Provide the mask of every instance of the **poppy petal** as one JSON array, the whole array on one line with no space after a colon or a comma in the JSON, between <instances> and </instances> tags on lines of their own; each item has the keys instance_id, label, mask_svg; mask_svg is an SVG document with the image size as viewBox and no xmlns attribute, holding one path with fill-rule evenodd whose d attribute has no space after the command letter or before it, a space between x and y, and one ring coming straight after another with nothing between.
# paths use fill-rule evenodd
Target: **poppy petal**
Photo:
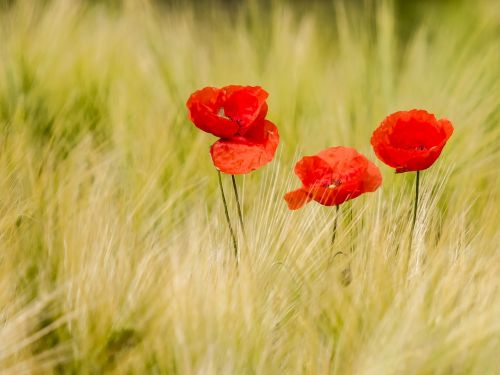
<instances>
[{"instance_id":1,"label":"poppy petal","mask_svg":"<svg viewBox=\"0 0 500 375\"><path fill-rule=\"evenodd\" d=\"M299 178L304 186L309 188L311 187L326 186L330 184L332 180L332 169L330 165L324 160L318 156L305 156L297 162L295 169L295 173Z\"/></svg>"},{"instance_id":2,"label":"poppy petal","mask_svg":"<svg viewBox=\"0 0 500 375\"><path fill-rule=\"evenodd\" d=\"M339 164L339 162L347 160L348 161L360 154L355 149L348 147L338 146L336 147L330 147L318 153L319 158L320 157L333 167Z\"/></svg>"},{"instance_id":3,"label":"poppy petal","mask_svg":"<svg viewBox=\"0 0 500 375\"><path fill-rule=\"evenodd\" d=\"M244 135L246 131L258 117L264 118L267 112L267 106L265 102L269 94L259 86L227 86L222 89L225 93L224 111L226 115L240 125L240 135Z\"/></svg>"},{"instance_id":4,"label":"poppy petal","mask_svg":"<svg viewBox=\"0 0 500 375\"><path fill-rule=\"evenodd\" d=\"M225 139L221 139L213 144L210 151L213 162L217 169L224 173L237 175L238 174L245 174L257 169L269 163L274 157L279 141L279 136L278 131L275 125L269 121L265 120L259 125L254 127L244 136L238 136Z\"/></svg>"},{"instance_id":5,"label":"poppy petal","mask_svg":"<svg viewBox=\"0 0 500 375\"><path fill-rule=\"evenodd\" d=\"M382 176L380 171L378 167L372 162L368 160L368 165L364 175L363 182L363 190L367 192L373 192L378 189L382 182Z\"/></svg>"},{"instance_id":6,"label":"poppy petal","mask_svg":"<svg viewBox=\"0 0 500 375\"><path fill-rule=\"evenodd\" d=\"M444 118L440 120L439 119L439 123L444 132L446 137L445 140L446 141L450 138L453 133L454 129L453 126L450 121Z\"/></svg>"},{"instance_id":7,"label":"poppy petal","mask_svg":"<svg viewBox=\"0 0 500 375\"><path fill-rule=\"evenodd\" d=\"M300 208L310 201L312 199L310 195L308 192L301 188L291 192L286 193L284 197L284 198L290 210L296 210Z\"/></svg>"},{"instance_id":8,"label":"poppy petal","mask_svg":"<svg viewBox=\"0 0 500 375\"><path fill-rule=\"evenodd\" d=\"M364 192L360 189L356 189L354 190L343 187L333 189L327 188L315 188L310 191L312 198L317 202L325 206L332 206L339 205L343 203L348 200L353 199L357 197Z\"/></svg>"},{"instance_id":9,"label":"poppy petal","mask_svg":"<svg viewBox=\"0 0 500 375\"><path fill-rule=\"evenodd\" d=\"M332 169L332 181L334 181L338 184L342 184L342 189L347 189L352 191L360 188L360 182L362 181L363 171L365 171L368 165L368 159L362 155L358 153L354 148L340 146L338 147L331 147L322 151L317 155L328 162Z\"/></svg>"},{"instance_id":10,"label":"poppy petal","mask_svg":"<svg viewBox=\"0 0 500 375\"><path fill-rule=\"evenodd\" d=\"M397 150L391 149L390 151L398 154L397 156L398 160L401 160L398 166L395 167L397 173L402 173L406 172L424 170L428 168L433 165L440 155L444 146L436 146L430 149L418 151Z\"/></svg>"},{"instance_id":11,"label":"poppy petal","mask_svg":"<svg viewBox=\"0 0 500 375\"><path fill-rule=\"evenodd\" d=\"M220 89L212 87L206 87L193 93L189 98L186 104L188 108L190 120L201 130L223 138L235 136L239 129L239 125L230 119L219 115L219 113L222 107L224 96L224 92Z\"/></svg>"}]
</instances>

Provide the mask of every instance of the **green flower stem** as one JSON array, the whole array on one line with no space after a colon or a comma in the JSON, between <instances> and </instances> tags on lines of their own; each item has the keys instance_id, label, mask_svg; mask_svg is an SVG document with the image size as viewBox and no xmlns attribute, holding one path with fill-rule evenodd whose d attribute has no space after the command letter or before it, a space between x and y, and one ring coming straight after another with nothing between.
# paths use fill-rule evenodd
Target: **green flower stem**
<instances>
[{"instance_id":1,"label":"green flower stem","mask_svg":"<svg viewBox=\"0 0 500 375\"><path fill-rule=\"evenodd\" d=\"M233 190L234 192L237 204L238 216L244 238L245 236L245 230L243 220L242 212L240 203L239 198L236 181L234 175L231 175L232 181Z\"/></svg>"},{"instance_id":2,"label":"green flower stem","mask_svg":"<svg viewBox=\"0 0 500 375\"><path fill-rule=\"evenodd\" d=\"M225 196L222 182L221 173L222 172L218 171L218 178L219 186L224 207L226 220L228 225L233 244L236 262L238 265L238 250L236 238L230 219L228 209L227 202Z\"/></svg>"},{"instance_id":3,"label":"green flower stem","mask_svg":"<svg viewBox=\"0 0 500 375\"><path fill-rule=\"evenodd\" d=\"M411 228L410 241L410 252L412 249L413 240L415 228L417 215L419 197L419 193L420 175L420 171L416 171L415 188L415 195L414 206L412 224Z\"/></svg>"},{"instance_id":4,"label":"green flower stem","mask_svg":"<svg viewBox=\"0 0 500 375\"><path fill-rule=\"evenodd\" d=\"M335 242L337 230L337 226L339 213L339 205L336 205L336 211L334 220L333 225L332 237L331 242L331 246L333 246Z\"/></svg>"}]
</instances>

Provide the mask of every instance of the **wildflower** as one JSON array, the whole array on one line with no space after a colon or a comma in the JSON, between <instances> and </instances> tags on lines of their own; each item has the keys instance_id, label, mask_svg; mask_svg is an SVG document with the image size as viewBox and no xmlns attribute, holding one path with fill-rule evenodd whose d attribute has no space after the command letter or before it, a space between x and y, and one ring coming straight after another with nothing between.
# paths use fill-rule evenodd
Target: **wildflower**
<instances>
[{"instance_id":1,"label":"wildflower","mask_svg":"<svg viewBox=\"0 0 500 375\"><path fill-rule=\"evenodd\" d=\"M396 169L396 173L401 173L411 171L419 171L429 168L437 159L440 155L444 146L452 134L454 129L450 121L446 119L437 120L435 116L424 110L415 110L396 112L388 116L374 132L371 139L371 143L378 158L386 164Z\"/></svg>"},{"instance_id":2,"label":"wildflower","mask_svg":"<svg viewBox=\"0 0 500 375\"><path fill-rule=\"evenodd\" d=\"M388 165L396 169L396 173L416 171L415 180L415 196L409 246L411 251L417 216L419 197L420 171L427 169L436 161L454 130L450 121L444 118L439 120L432 114L424 110L414 110L396 112L386 117L380 125L374 132L371 139L371 143L378 158Z\"/></svg>"},{"instance_id":3,"label":"wildflower","mask_svg":"<svg viewBox=\"0 0 500 375\"><path fill-rule=\"evenodd\" d=\"M295 210L300 208L306 203L312 200L326 206L337 206L366 192L373 192L380 186L382 179L379 169L363 155L358 153L355 149L347 147L331 147L313 156L307 156L298 161L295 167L295 173L302 182L302 187L285 195L285 199L290 209Z\"/></svg>"},{"instance_id":4,"label":"wildflower","mask_svg":"<svg viewBox=\"0 0 500 375\"><path fill-rule=\"evenodd\" d=\"M207 87L192 94L187 103L190 119L198 128L221 138L211 146L210 153L215 167L223 173L235 175L248 173L265 165L273 159L279 142L279 136L277 128L273 123L265 119L268 108L266 101L268 93L259 86L243 86L232 85L219 88Z\"/></svg>"},{"instance_id":5,"label":"wildflower","mask_svg":"<svg viewBox=\"0 0 500 375\"><path fill-rule=\"evenodd\" d=\"M268 108L266 101L268 93L259 86L250 86L231 85L220 88L206 87L193 93L189 98L186 104L189 112L189 118L197 128L221 138L211 146L210 151L213 163L218 173L218 181L225 214L233 245L236 263L238 263L239 256L237 240L230 218L221 176L221 172L232 175L231 179L238 210L238 215L241 229L244 236L244 227L243 218L236 181L234 175L246 174L267 164L273 159L279 142L279 134L276 126L265 118L267 114Z\"/></svg>"}]
</instances>

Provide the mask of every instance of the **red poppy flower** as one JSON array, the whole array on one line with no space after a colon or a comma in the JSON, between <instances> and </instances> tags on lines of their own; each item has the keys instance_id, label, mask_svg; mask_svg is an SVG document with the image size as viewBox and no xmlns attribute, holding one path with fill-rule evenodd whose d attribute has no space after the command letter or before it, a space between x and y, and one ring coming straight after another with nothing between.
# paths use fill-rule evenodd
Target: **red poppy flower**
<instances>
[{"instance_id":1,"label":"red poppy flower","mask_svg":"<svg viewBox=\"0 0 500 375\"><path fill-rule=\"evenodd\" d=\"M267 113L267 107L266 100L269 94L260 87L230 85L222 88L206 87L193 93L187 101L187 105L191 121L200 129L221 138L227 138L239 135L245 135L255 121L263 120Z\"/></svg>"},{"instance_id":2,"label":"red poppy flower","mask_svg":"<svg viewBox=\"0 0 500 375\"><path fill-rule=\"evenodd\" d=\"M371 143L376 154L379 159L388 165L396 169L396 173L424 170L428 168L434 163L441 153L443 148L453 132L453 127L450 121L446 119L437 120L435 116L424 110L402 111L394 113L385 118L381 124L374 132L371 139Z\"/></svg>"},{"instance_id":3,"label":"red poppy flower","mask_svg":"<svg viewBox=\"0 0 500 375\"><path fill-rule=\"evenodd\" d=\"M210 152L215 167L222 172L235 175L248 173L270 162L273 158L279 142L279 135L276 126L265 118L268 109L266 101L268 93L260 87L230 85L220 89L211 87L207 87L192 94L187 103L190 118L195 125L202 130L210 133L221 138L211 146Z\"/></svg>"},{"instance_id":4,"label":"red poppy flower","mask_svg":"<svg viewBox=\"0 0 500 375\"><path fill-rule=\"evenodd\" d=\"M302 187L285 195L285 199L290 209L294 210L299 208L309 201L314 200L323 205L328 206L339 205L366 192L373 192L380 186L382 178L378 167L353 148L343 147L331 147L313 156L307 156L298 161L295 167L295 174L301 179Z\"/></svg>"}]
</instances>

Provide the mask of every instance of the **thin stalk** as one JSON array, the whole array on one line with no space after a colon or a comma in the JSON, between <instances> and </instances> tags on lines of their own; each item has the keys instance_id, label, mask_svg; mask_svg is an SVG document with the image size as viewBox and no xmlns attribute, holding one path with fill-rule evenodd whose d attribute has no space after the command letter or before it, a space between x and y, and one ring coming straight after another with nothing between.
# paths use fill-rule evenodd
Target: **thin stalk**
<instances>
[{"instance_id":1,"label":"thin stalk","mask_svg":"<svg viewBox=\"0 0 500 375\"><path fill-rule=\"evenodd\" d=\"M218 171L218 179L220 191L221 191L221 195L224 206L226 220L229 228L233 244L236 262L238 265L238 250L236 238L233 228L231 224L229 215L228 208L225 196L222 182L221 173L222 172Z\"/></svg>"},{"instance_id":2,"label":"thin stalk","mask_svg":"<svg viewBox=\"0 0 500 375\"><path fill-rule=\"evenodd\" d=\"M408 273L409 271L411 255L413 247L413 239L415 230L417 214L418 206L419 195L420 171L416 171L415 186L415 196L413 214L411 230L410 234L409 249L407 256L406 265L406 272Z\"/></svg>"},{"instance_id":3,"label":"thin stalk","mask_svg":"<svg viewBox=\"0 0 500 375\"><path fill-rule=\"evenodd\" d=\"M336 212L333 225L332 237L331 242L331 246L333 246L335 242L337 230L337 226L339 213L339 205L336 205Z\"/></svg>"},{"instance_id":4,"label":"thin stalk","mask_svg":"<svg viewBox=\"0 0 500 375\"><path fill-rule=\"evenodd\" d=\"M234 175L231 175L232 181L233 189L235 196L237 204L237 208L239 220L241 227L243 235L244 237L245 235L245 230L243 220L242 212L240 203L239 198L236 181Z\"/></svg>"},{"instance_id":5,"label":"thin stalk","mask_svg":"<svg viewBox=\"0 0 500 375\"><path fill-rule=\"evenodd\" d=\"M353 203L352 199L349 203L349 221L351 229L351 253L355 252L354 251L354 238L356 233L355 232L353 217Z\"/></svg>"},{"instance_id":6,"label":"thin stalk","mask_svg":"<svg viewBox=\"0 0 500 375\"><path fill-rule=\"evenodd\" d=\"M415 228L417 215L418 205L419 195L420 171L416 171L415 188L415 197L414 204L413 217L411 230L410 245L410 252L412 248L413 239Z\"/></svg>"}]
</instances>

